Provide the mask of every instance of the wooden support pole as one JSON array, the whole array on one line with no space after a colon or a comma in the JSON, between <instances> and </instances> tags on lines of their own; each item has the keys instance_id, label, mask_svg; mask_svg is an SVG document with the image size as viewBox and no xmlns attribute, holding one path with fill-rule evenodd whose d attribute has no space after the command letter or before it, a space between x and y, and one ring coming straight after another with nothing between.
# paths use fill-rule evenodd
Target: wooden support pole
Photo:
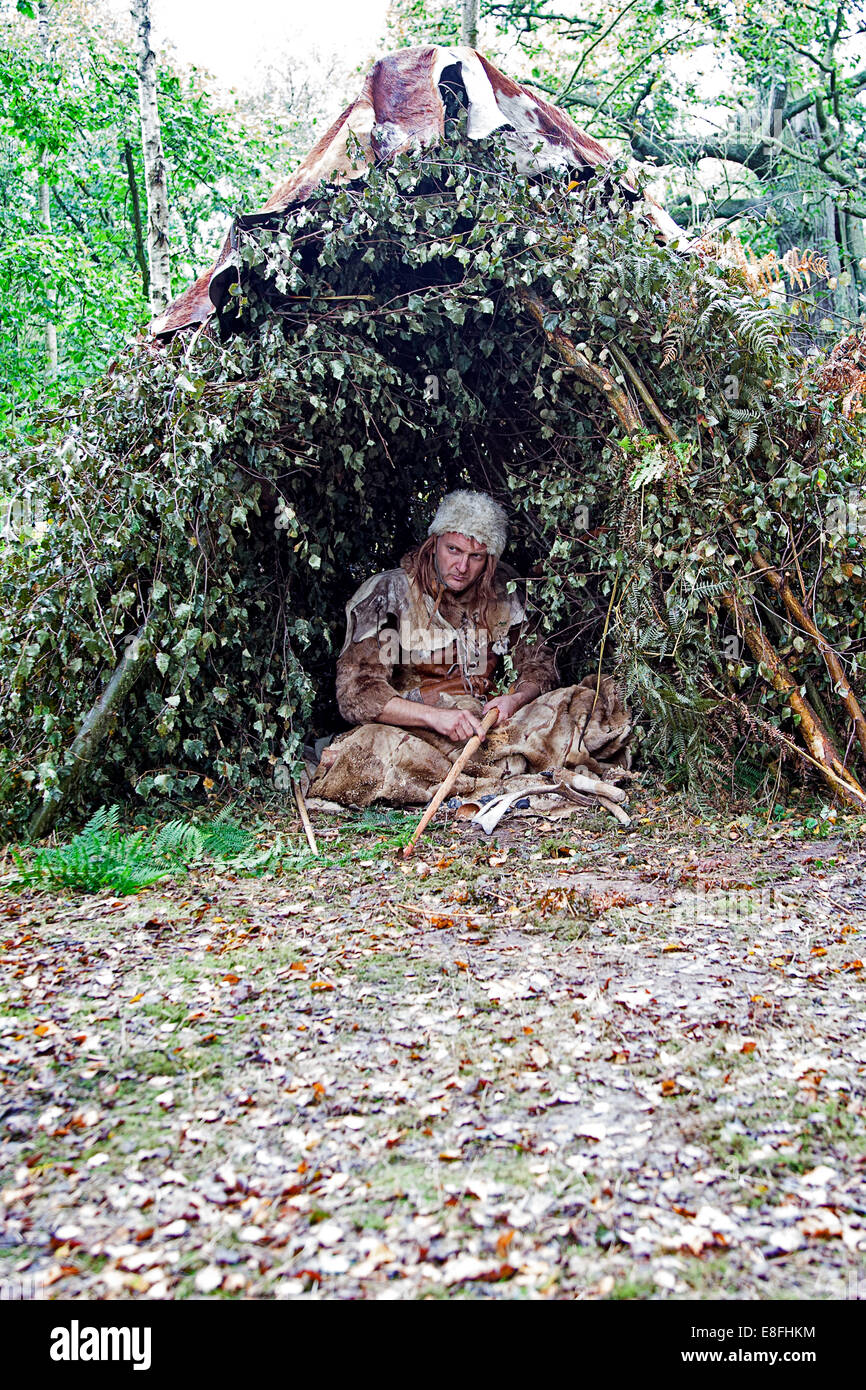
<instances>
[{"instance_id":1,"label":"wooden support pole","mask_svg":"<svg viewBox=\"0 0 866 1390\"><path fill-rule=\"evenodd\" d=\"M751 557L762 575L778 594L789 614L814 642L823 659L836 691L852 720L862 750L866 755L866 719L846 676L839 657L835 650L823 636L794 593L784 576L769 563L758 550L754 550Z\"/></svg>"},{"instance_id":2,"label":"wooden support pole","mask_svg":"<svg viewBox=\"0 0 866 1390\"><path fill-rule=\"evenodd\" d=\"M293 787L301 821L311 852L318 857L319 851L303 792L299 782L295 780Z\"/></svg>"},{"instance_id":3,"label":"wooden support pole","mask_svg":"<svg viewBox=\"0 0 866 1390\"><path fill-rule=\"evenodd\" d=\"M526 288L517 292L521 302L542 329L549 341L581 380L603 393L627 434L631 434L643 427L640 415L626 392L619 386L610 372L599 364L590 361L561 329L550 329L545 326L545 318L549 316L549 311L536 294Z\"/></svg>"},{"instance_id":4,"label":"wooden support pole","mask_svg":"<svg viewBox=\"0 0 866 1390\"><path fill-rule=\"evenodd\" d=\"M131 639L107 687L98 701L86 716L70 749L65 767L60 772L60 795L53 800L45 801L34 814L29 829L31 839L39 839L50 833L62 805L84 769L92 760L99 744L107 731L111 720L137 678L153 649L145 625Z\"/></svg>"},{"instance_id":5,"label":"wooden support pole","mask_svg":"<svg viewBox=\"0 0 866 1390\"><path fill-rule=\"evenodd\" d=\"M742 599L734 591L722 595L721 600L732 614L752 654L768 673L772 685L789 703L792 710L800 718L800 731L808 749L820 767L825 780L834 792L861 811L866 811L866 793L856 780L840 762L829 736L812 710L801 694L797 683L769 642L756 620L750 615Z\"/></svg>"}]
</instances>

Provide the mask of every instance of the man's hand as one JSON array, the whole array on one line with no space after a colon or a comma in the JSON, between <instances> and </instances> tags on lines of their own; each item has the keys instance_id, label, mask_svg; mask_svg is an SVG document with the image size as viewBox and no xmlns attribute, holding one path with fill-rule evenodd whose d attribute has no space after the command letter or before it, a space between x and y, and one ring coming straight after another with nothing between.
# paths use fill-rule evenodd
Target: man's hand
<instances>
[{"instance_id":1,"label":"man's hand","mask_svg":"<svg viewBox=\"0 0 866 1390\"><path fill-rule=\"evenodd\" d=\"M519 696L506 694L491 699L483 706L482 716L486 715L491 709L496 708L499 713L497 724L503 724L527 702Z\"/></svg>"},{"instance_id":2,"label":"man's hand","mask_svg":"<svg viewBox=\"0 0 866 1390\"><path fill-rule=\"evenodd\" d=\"M477 716L467 710L432 707L428 711L429 727L456 742L463 742L475 735L479 735L483 743L486 737L481 721Z\"/></svg>"}]
</instances>

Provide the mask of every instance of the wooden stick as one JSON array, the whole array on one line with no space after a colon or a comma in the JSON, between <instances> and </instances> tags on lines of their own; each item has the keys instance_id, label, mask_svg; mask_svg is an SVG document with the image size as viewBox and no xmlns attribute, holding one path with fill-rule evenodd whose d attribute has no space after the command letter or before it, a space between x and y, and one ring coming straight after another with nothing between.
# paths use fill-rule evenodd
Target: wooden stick
<instances>
[{"instance_id":1,"label":"wooden stick","mask_svg":"<svg viewBox=\"0 0 866 1390\"><path fill-rule=\"evenodd\" d=\"M756 621L752 618L738 594L734 592L721 595L721 600L735 618L737 625L753 655L767 673L773 686L789 702L792 712L800 717L800 734L830 787L847 802L861 811L866 811L866 793L857 781L838 759L828 734L808 704L801 695L798 685L767 639Z\"/></svg>"},{"instance_id":2,"label":"wooden stick","mask_svg":"<svg viewBox=\"0 0 866 1390\"><path fill-rule=\"evenodd\" d=\"M820 652L837 693L853 722L862 750L866 754L866 720L835 650L821 633L812 619L800 603L784 576L770 564L758 550L753 550L752 558L763 576L778 594L792 618L812 639Z\"/></svg>"},{"instance_id":3,"label":"wooden stick","mask_svg":"<svg viewBox=\"0 0 866 1390\"><path fill-rule=\"evenodd\" d=\"M613 784L602 779L582 773L578 771L562 773L563 779L576 791L590 795L603 796L612 801L620 803L627 801L627 793Z\"/></svg>"},{"instance_id":4,"label":"wooden stick","mask_svg":"<svg viewBox=\"0 0 866 1390\"><path fill-rule=\"evenodd\" d=\"M411 855L421 835L451 790L464 766L481 745L482 739L480 735L474 735L469 739L425 811L410 840L403 849L403 855L406 859ZM492 708L482 721L482 728L485 734L496 724L498 716L498 708Z\"/></svg>"},{"instance_id":5,"label":"wooden stick","mask_svg":"<svg viewBox=\"0 0 866 1390\"><path fill-rule=\"evenodd\" d=\"M631 826L632 822L631 819L622 806L611 800L609 796L596 793L597 799L602 807L608 811L619 823L626 827Z\"/></svg>"},{"instance_id":6,"label":"wooden stick","mask_svg":"<svg viewBox=\"0 0 866 1390\"><path fill-rule=\"evenodd\" d=\"M545 319L550 312L536 294L525 288L517 290L517 297L542 329L545 335L565 361L585 383L603 392L628 436L643 427L640 414L625 391L606 368L589 360L561 329L550 329L545 326Z\"/></svg>"},{"instance_id":7,"label":"wooden stick","mask_svg":"<svg viewBox=\"0 0 866 1390\"><path fill-rule=\"evenodd\" d=\"M295 781L293 785L295 797L301 820L309 846L313 854L319 856L319 851L303 793L299 782Z\"/></svg>"}]
</instances>

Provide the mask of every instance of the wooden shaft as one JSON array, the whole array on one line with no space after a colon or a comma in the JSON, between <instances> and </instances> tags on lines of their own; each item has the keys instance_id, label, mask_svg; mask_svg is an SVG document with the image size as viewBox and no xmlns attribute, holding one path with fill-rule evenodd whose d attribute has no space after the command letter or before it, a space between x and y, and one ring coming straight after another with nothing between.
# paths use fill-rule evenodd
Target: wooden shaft
<instances>
[{"instance_id":1,"label":"wooden shaft","mask_svg":"<svg viewBox=\"0 0 866 1390\"><path fill-rule=\"evenodd\" d=\"M736 592L721 595L723 603L733 615L753 655L763 667L775 689L788 701L792 710L800 719L800 733L831 788L850 804L862 811L866 809L866 793L857 781L839 761L828 734L800 693L798 685Z\"/></svg>"},{"instance_id":2,"label":"wooden shaft","mask_svg":"<svg viewBox=\"0 0 866 1390\"><path fill-rule=\"evenodd\" d=\"M779 595L792 618L805 630L815 643L823 659L836 691L852 720L862 749L866 754L866 720L845 673L837 653L821 633L812 619L801 604L785 579L763 556L759 551L755 550L752 557L762 574Z\"/></svg>"},{"instance_id":3,"label":"wooden shaft","mask_svg":"<svg viewBox=\"0 0 866 1390\"><path fill-rule=\"evenodd\" d=\"M84 719L58 773L60 785L59 795L54 800L44 801L34 814L29 827L30 839L36 840L49 834L65 799L76 783L85 767L91 763L120 706L140 674L154 647L146 623L139 630L126 647L120 661L103 693Z\"/></svg>"},{"instance_id":4,"label":"wooden shaft","mask_svg":"<svg viewBox=\"0 0 866 1390\"><path fill-rule=\"evenodd\" d=\"M596 793L597 798L601 806L607 810L619 823L626 827L631 826L632 822L629 816L622 806L610 799L609 796Z\"/></svg>"},{"instance_id":5,"label":"wooden shaft","mask_svg":"<svg viewBox=\"0 0 866 1390\"><path fill-rule=\"evenodd\" d=\"M547 339L581 380L603 392L625 431L629 435L642 428L642 420L639 412L624 389L620 387L610 372L600 364L590 361L560 328L550 329L545 326L545 320L550 312L542 301L531 291L525 287L518 290L517 297L544 332Z\"/></svg>"},{"instance_id":6,"label":"wooden shaft","mask_svg":"<svg viewBox=\"0 0 866 1390\"><path fill-rule=\"evenodd\" d=\"M304 831L310 848L313 854L319 856L319 850L310 819L304 796L299 782L294 782L295 797Z\"/></svg>"},{"instance_id":7,"label":"wooden shaft","mask_svg":"<svg viewBox=\"0 0 866 1390\"><path fill-rule=\"evenodd\" d=\"M419 838L451 790L464 766L481 745L482 739L478 734L469 739L425 811L410 840L403 850L404 857L410 857ZM482 728L485 734L496 724L498 716L498 709L493 707L482 720Z\"/></svg>"}]
</instances>

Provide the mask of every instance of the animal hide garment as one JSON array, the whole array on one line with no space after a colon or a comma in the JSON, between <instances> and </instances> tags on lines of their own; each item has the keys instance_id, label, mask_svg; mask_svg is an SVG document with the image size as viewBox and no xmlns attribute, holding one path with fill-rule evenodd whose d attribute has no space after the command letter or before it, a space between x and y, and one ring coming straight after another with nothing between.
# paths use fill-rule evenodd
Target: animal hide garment
<instances>
[{"instance_id":1,"label":"animal hide garment","mask_svg":"<svg viewBox=\"0 0 866 1390\"><path fill-rule=\"evenodd\" d=\"M555 689L527 704L500 727L492 729L485 742L456 781L455 795L470 798L509 790L509 780L543 772L584 769L611 783L626 774L630 759L628 743L632 722L611 677L603 677L596 691L596 677L588 677L578 685ZM463 746L427 729L408 729L368 722L338 737L325 750L310 787L311 797L361 808L379 800L398 805L425 805L445 778ZM467 695L441 696L441 704L480 713L481 704Z\"/></svg>"}]
</instances>

